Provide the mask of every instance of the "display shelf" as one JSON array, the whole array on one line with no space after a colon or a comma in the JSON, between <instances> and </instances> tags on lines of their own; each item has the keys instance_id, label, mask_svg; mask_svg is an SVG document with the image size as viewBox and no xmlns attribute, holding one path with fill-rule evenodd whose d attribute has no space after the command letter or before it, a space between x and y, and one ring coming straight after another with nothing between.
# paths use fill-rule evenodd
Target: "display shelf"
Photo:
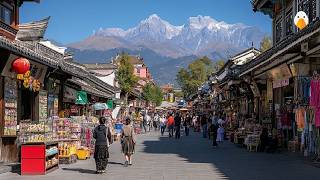
<instances>
[{"instance_id":1,"label":"display shelf","mask_svg":"<svg viewBox=\"0 0 320 180\"><path fill-rule=\"evenodd\" d=\"M51 157L49 156L57 155L59 153L57 152L50 154L46 154L46 157Z\"/></svg>"},{"instance_id":2,"label":"display shelf","mask_svg":"<svg viewBox=\"0 0 320 180\"><path fill-rule=\"evenodd\" d=\"M56 163L54 164L47 167L46 166L46 170L48 170L54 167L59 165L59 163Z\"/></svg>"},{"instance_id":3,"label":"display shelf","mask_svg":"<svg viewBox=\"0 0 320 180\"><path fill-rule=\"evenodd\" d=\"M35 142L33 143L29 142L27 143L23 143L21 146L21 175L43 175L53 170L58 168L59 164L59 159L58 152L54 154L47 155L47 150L51 148L55 148L58 149L58 142ZM50 164L49 166L47 165Z\"/></svg>"}]
</instances>

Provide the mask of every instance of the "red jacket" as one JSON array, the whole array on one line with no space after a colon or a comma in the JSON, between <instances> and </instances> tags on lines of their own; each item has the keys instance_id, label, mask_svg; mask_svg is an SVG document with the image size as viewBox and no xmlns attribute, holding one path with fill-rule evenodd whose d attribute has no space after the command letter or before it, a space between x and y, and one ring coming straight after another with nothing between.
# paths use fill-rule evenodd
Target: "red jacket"
<instances>
[{"instance_id":1,"label":"red jacket","mask_svg":"<svg viewBox=\"0 0 320 180\"><path fill-rule=\"evenodd\" d=\"M168 119L167 124L167 126L174 126L175 122L174 124L174 119L171 115Z\"/></svg>"}]
</instances>

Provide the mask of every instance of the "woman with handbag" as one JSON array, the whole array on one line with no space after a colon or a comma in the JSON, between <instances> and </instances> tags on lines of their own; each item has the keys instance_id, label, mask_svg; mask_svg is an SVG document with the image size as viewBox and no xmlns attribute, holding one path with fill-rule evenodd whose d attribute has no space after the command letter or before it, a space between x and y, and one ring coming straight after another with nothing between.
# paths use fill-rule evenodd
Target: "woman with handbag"
<instances>
[{"instance_id":1,"label":"woman with handbag","mask_svg":"<svg viewBox=\"0 0 320 180\"><path fill-rule=\"evenodd\" d=\"M132 156L134 153L135 144L134 131L133 127L130 124L131 121L130 118L126 118L124 127L123 128L121 133L121 137L122 151L125 156L126 162L125 160L124 166L127 167L128 165L132 165Z\"/></svg>"},{"instance_id":2,"label":"woman with handbag","mask_svg":"<svg viewBox=\"0 0 320 180\"><path fill-rule=\"evenodd\" d=\"M96 164L96 169L98 174L105 173L108 161L109 155L109 153L108 148L112 140L111 135L110 129L105 125L106 121L106 118L102 117L100 117L99 121L100 125L95 128L93 134L93 136L96 140L95 145L95 149L94 156Z\"/></svg>"}]
</instances>

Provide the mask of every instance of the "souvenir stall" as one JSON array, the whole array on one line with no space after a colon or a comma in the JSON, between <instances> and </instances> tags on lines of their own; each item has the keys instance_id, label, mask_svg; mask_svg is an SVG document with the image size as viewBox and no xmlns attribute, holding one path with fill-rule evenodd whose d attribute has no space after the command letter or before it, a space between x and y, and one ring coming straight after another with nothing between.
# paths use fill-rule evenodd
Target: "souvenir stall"
<instances>
[{"instance_id":1,"label":"souvenir stall","mask_svg":"<svg viewBox=\"0 0 320 180\"><path fill-rule=\"evenodd\" d=\"M295 136L293 140L289 141L288 149L293 152L301 152L305 156L310 156L314 157L313 160L318 161L320 160L320 113L320 97L319 93L320 85L320 77L317 71L315 69L312 76L297 76L295 84L295 99L296 105L294 110L295 112L295 117L296 127Z\"/></svg>"}]
</instances>

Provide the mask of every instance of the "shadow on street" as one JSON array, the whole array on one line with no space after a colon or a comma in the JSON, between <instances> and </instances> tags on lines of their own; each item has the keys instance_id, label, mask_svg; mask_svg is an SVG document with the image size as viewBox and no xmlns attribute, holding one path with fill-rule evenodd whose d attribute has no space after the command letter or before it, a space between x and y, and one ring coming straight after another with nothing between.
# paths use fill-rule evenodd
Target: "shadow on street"
<instances>
[{"instance_id":1,"label":"shadow on street","mask_svg":"<svg viewBox=\"0 0 320 180\"><path fill-rule=\"evenodd\" d=\"M226 178L240 180L251 180L256 179L260 180L281 179L299 180L304 179L318 179L320 176L320 169L312 166L308 164L294 155L283 154L279 153L273 154L247 152L245 148L240 148L229 142L225 142L219 145L219 147L215 148L211 146L211 141L203 138L198 134L192 133L191 136L185 137L181 137L181 139L168 138L167 136L162 137L158 140L150 140L143 143L145 147L143 151L146 153L157 154L175 154L184 159L189 163L204 163L212 165L212 171L223 174Z\"/></svg>"},{"instance_id":2,"label":"shadow on street","mask_svg":"<svg viewBox=\"0 0 320 180\"><path fill-rule=\"evenodd\" d=\"M96 174L96 171L87 169L77 168L62 168L62 170L67 171L73 171L86 174Z\"/></svg>"}]
</instances>

